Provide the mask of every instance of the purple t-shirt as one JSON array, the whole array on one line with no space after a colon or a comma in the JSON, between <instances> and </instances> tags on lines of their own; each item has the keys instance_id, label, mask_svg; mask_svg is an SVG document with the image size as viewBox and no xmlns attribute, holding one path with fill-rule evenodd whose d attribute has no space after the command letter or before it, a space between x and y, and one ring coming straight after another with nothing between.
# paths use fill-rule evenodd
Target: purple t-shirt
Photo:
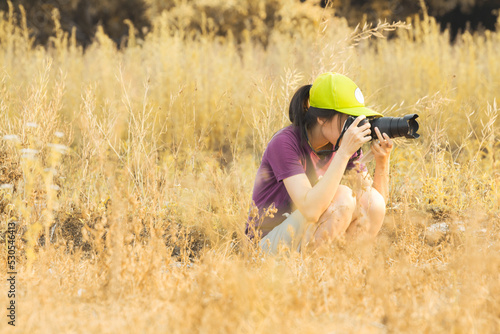
<instances>
[{"instance_id":1,"label":"purple t-shirt","mask_svg":"<svg viewBox=\"0 0 500 334\"><path fill-rule=\"evenodd\" d=\"M246 233L252 237L254 228L260 231L262 238L285 219L284 213L292 213L292 201L282 180L295 175L305 173L313 187L317 183L319 178L324 175L334 157L335 153L324 156L318 156L311 148L307 142L301 144L300 131L297 127L291 125L277 132L270 141L263 155L262 161L257 173L256 179L254 184L252 200L258 210L259 215L255 216L256 211L252 210L246 226ZM362 155L361 151L351 156L346 169L354 168L356 160L360 159ZM265 216L264 211L273 204L277 210L273 217ZM359 170L366 170L366 166L360 165Z\"/></svg>"}]
</instances>

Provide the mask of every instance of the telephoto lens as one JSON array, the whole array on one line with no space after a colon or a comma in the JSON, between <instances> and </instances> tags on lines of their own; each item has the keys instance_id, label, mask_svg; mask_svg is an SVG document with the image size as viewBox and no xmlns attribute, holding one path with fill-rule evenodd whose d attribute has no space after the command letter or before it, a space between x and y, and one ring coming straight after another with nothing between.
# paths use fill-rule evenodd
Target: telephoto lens
<instances>
[{"instance_id":1,"label":"telephoto lens","mask_svg":"<svg viewBox=\"0 0 500 334\"><path fill-rule=\"evenodd\" d=\"M402 117L382 117L370 119L366 119L360 122L358 126L364 125L367 121L371 123L371 134L372 140L378 138L375 131L376 126L380 130L381 134L386 133L390 138L403 137L414 139L421 137L417 132L419 128L419 125L415 118L418 118L418 114L409 114ZM351 116L346 120L345 128L347 129L352 123L356 119Z\"/></svg>"}]
</instances>

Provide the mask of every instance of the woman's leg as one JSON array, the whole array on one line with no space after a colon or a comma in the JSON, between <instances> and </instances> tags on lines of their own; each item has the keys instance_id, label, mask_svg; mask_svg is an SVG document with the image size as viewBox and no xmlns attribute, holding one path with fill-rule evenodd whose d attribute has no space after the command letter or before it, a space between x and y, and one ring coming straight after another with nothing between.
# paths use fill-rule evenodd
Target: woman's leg
<instances>
[{"instance_id":1,"label":"woman's leg","mask_svg":"<svg viewBox=\"0 0 500 334\"><path fill-rule=\"evenodd\" d=\"M309 245L313 247L318 247L320 244L344 237L346 231L351 224L356 207L356 198L350 188L340 184L330 206L328 208L319 219L318 223L310 224L302 241L302 245Z\"/></svg>"},{"instance_id":2,"label":"woman's leg","mask_svg":"<svg viewBox=\"0 0 500 334\"><path fill-rule=\"evenodd\" d=\"M361 192L357 199L358 205L353 220L347 229L346 236L350 239L365 236L371 238L375 237L378 233L382 225L385 216L386 208L386 204L384 199L378 191L372 187L368 187L366 190Z\"/></svg>"},{"instance_id":3,"label":"woman's leg","mask_svg":"<svg viewBox=\"0 0 500 334\"><path fill-rule=\"evenodd\" d=\"M266 252L272 254L277 254L280 247L288 248L290 250L297 250L305 232L307 225L306 220L300 212L299 210L295 210L292 214L287 217L283 222L268 233L259 243L260 247Z\"/></svg>"},{"instance_id":4,"label":"woman's leg","mask_svg":"<svg viewBox=\"0 0 500 334\"><path fill-rule=\"evenodd\" d=\"M324 212L317 224L310 224L306 231L301 245L308 245L314 248L326 242L346 237L350 239L365 237L373 238L377 235L382 225L385 215L385 201L382 196L376 189L369 187L364 191L361 191L358 197L355 196L350 188L344 185L340 185L330 207Z\"/></svg>"}]
</instances>

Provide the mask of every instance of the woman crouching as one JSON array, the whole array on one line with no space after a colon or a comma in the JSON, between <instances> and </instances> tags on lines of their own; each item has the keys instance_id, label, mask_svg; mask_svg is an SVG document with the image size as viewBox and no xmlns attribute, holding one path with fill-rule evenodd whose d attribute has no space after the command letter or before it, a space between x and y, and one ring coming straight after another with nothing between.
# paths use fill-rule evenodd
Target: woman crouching
<instances>
[{"instance_id":1,"label":"woman crouching","mask_svg":"<svg viewBox=\"0 0 500 334\"><path fill-rule=\"evenodd\" d=\"M384 220L389 178L389 159L393 144L388 135L375 129L378 139L372 142L371 147L376 165L372 181L365 166L359 162L362 155L361 146L372 140L369 121L358 127L361 121L367 117L379 117L383 115L365 107L363 95L355 83L344 75L329 72L321 75L312 84L299 88L292 98L289 109L289 118L293 124L278 131L268 144L256 176L252 199L259 213L250 216L245 232L252 238L258 235L261 239L259 244L262 249L275 254L280 246L299 251L308 247L315 248L327 242L343 238L376 237ZM355 191L341 183L346 171L354 171L362 185ZM357 117L348 128L344 125L349 116Z\"/></svg>"}]
</instances>

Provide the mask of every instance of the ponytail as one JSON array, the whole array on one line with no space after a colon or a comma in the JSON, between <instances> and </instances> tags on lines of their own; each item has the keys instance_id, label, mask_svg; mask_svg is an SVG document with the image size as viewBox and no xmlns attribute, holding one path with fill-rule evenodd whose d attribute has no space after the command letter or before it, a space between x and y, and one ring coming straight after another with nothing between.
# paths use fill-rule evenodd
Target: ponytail
<instances>
[{"instance_id":1,"label":"ponytail","mask_svg":"<svg viewBox=\"0 0 500 334\"><path fill-rule=\"evenodd\" d=\"M291 100L289 108L289 118L293 125L300 129L301 142L306 142L307 135L306 130L310 128L317 123L318 117L327 120L332 119L338 112L334 110L323 109L319 108L309 108L308 105L310 90L313 85L304 85L297 90Z\"/></svg>"},{"instance_id":2,"label":"ponytail","mask_svg":"<svg viewBox=\"0 0 500 334\"><path fill-rule=\"evenodd\" d=\"M308 107L308 103L310 88L311 90L312 85L304 85L296 91L290 103L289 110L289 118L292 123L297 126L300 124L303 124L303 120L307 111Z\"/></svg>"},{"instance_id":3,"label":"ponytail","mask_svg":"<svg viewBox=\"0 0 500 334\"><path fill-rule=\"evenodd\" d=\"M303 142L306 137L306 130L308 114L308 107L309 93L312 85L304 85L298 89L292 98L290 103L289 110L289 118L293 125L300 129L301 139Z\"/></svg>"}]
</instances>

